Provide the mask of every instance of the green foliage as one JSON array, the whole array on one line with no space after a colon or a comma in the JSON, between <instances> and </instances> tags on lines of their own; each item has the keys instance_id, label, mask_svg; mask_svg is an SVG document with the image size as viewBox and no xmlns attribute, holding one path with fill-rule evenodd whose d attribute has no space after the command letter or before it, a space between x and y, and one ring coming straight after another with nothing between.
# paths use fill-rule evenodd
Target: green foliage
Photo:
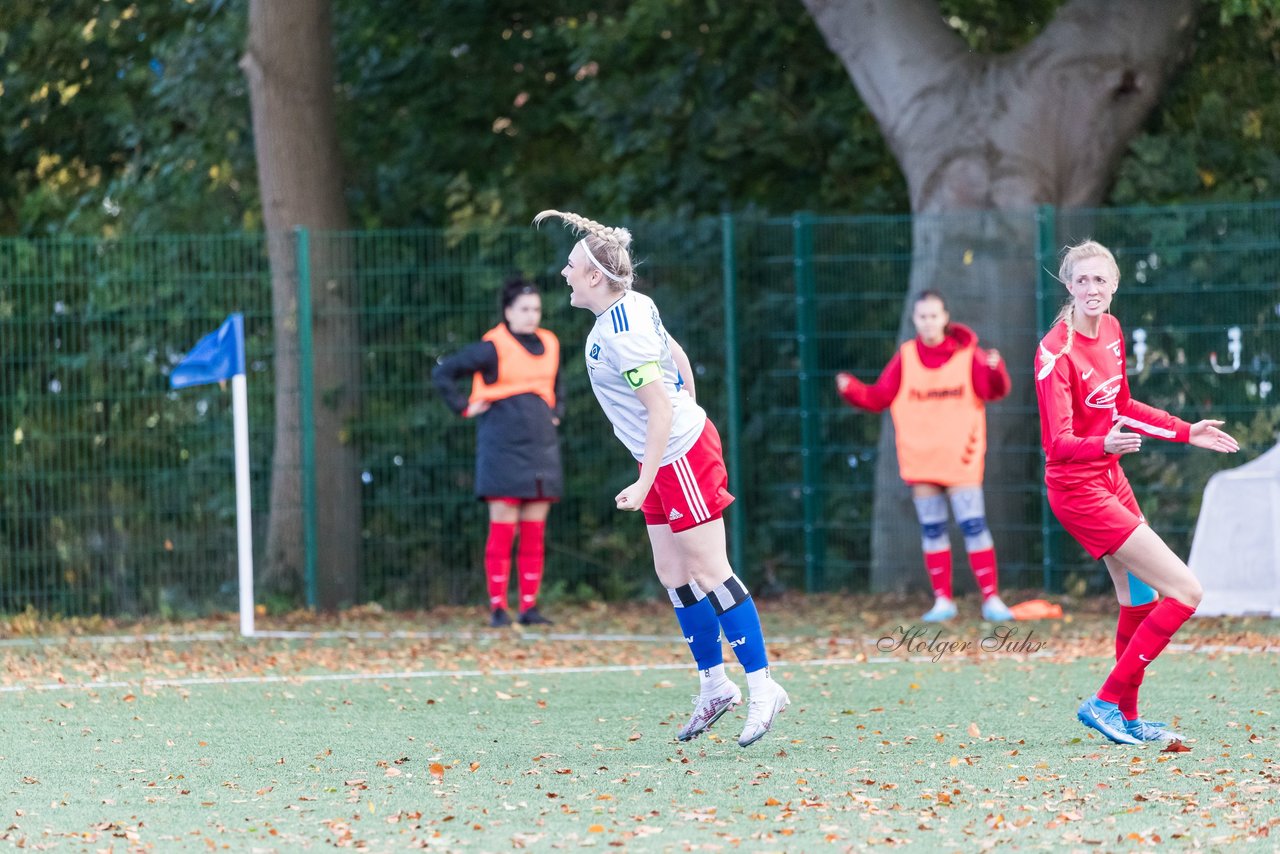
<instances>
[{"instance_id":1,"label":"green foliage","mask_svg":"<svg viewBox=\"0 0 1280 854\"><path fill-rule=\"evenodd\" d=\"M1249 201L1275 198L1280 191L1280 74L1280 4L1270 0L1225 0L1202 6L1193 58L1175 79L1143 133L1134 140L1129 154L1120 166L1108 203L1116 205Z\"/></svg>"},{"instance_id":2,"label":"green foliage","mask_svg":"<svg viewBox=\"0 0 1280 854\"><path fill-rule=\"evenodd\" d=\"M871 117L857 99L843 67L822 40L811 20L792 9L759 4L647 0L629 4L622 13L601 15L584 27L575 47L576 75L584 77L574 96L582 119L582 146L589 171L579 193L585 205L614 212L645 210L663 214L687 215L757 207L776 210L863 211L905 206L905 187Z\"/></svg>"},{"instance_id":3,"label":"green foliage","mask_svg":"<svg viewBox=\"0 0 1280 854\"><path fill-rule=\"evenodd\" d=\"M685 0L555 4L446 2L381 4L333 0L339 130L345 163L342 179L358 227L523 225L543 206L577 207L607 218L693 216L726 211L906 212L909 203L899 170L846 73L800 6ZM247 0L171 0L135 5L64 0L55 14L37 14L28 3L0 6L1 146L10 167L0 178L0 232L32 234L54 231L99 234L256 229L261 223L246 85L238 65L247 27ZM1195 53L1121 167L1110 200L1115 205L1271 198L1280 177L1277 0L1220 0L1203 4ZM1026 45L1051 18L1062 0L1010 4L987 0L942 0L939 11L975 51L1000 53Z\"/></svg>"},{"instance_id":4,"label":"green foliage","mask_svg":"<svg viewBox=\"0 0 1280 854\"><path fill-rule=\"evenodd\" d=\"M6 428L0 458L0 610L13 611L31 603L57 613L191 613L226 603L224 585L234 592L235 517L228 395L213 387L166 393L168 371L199 336L215 328L232 309L245 310L249 337L251 417L260 464L270 459L270 330L262 238L229 240L194 238L123 241L41 238L0 240L0 421ZM268 467L258 466L259 484Z\"/></svg>"},{"instance_id":5,"label":"green foliage","mask_svg":"<svg viewBox=\"0 0 1280 854\"><path fill-rule=\"evenodd\" d=\"M175 0L138 4L103 3L92 0L64 0L48 13L32 4L0 4L0 66L3 70L0 115L6 170L0 176L0 231L7 233L55 233L110 234L130 231L221 230L255 224L256 189L247 100L236 61L244 39L246 4L241 0Z\"/></svg>"}]
</instances>

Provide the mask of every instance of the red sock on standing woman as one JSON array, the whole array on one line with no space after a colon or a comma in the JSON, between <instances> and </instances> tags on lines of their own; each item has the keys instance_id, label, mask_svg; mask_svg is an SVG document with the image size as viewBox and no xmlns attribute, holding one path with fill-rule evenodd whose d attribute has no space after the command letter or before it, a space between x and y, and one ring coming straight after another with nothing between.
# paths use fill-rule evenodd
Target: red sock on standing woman
<instances>
[{"instance_id":1,"label":"red sock on standing woman","mask_svg":"<svg viewBox=\"0 0 1280 854\"><path fill-rule=\"evenodd\" d=\"M536 605L544 568L545 536L545 521L533 521L525 520L520 522L519 541L517 552L517 566L520 598L519 609L521 614Z\"/></svg>"},{"instance_id":2,"label":"red sock on standing woman","mask_svg":"<svg viewBox=\"0 0 1280 854\"><path fill-rule=\"evenodd\" d=\"M507 594L511 564L511 553L516 531L516 524L490 521L488 537L486 543L485 556L486 575L491 609L507 609Z\"/></svg>"},{"instance_id":3,"label":"red sock on standing woman","mask_svg":"<svg viewBox=\"0 0 1280 854\"><path fill-rule=\"evenodd\" d=\"M952 598L952 555L950 549L924 553L924 563L929 576L935 598Z\"/></svg>"}]
</instances>

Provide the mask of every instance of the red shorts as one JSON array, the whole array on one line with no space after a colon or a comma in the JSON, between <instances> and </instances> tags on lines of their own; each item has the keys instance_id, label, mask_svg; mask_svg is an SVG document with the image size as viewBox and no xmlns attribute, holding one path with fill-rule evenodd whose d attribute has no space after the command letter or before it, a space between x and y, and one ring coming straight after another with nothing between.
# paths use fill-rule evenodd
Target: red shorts
<instances>
[{"instance_id":1,"label":"red shorts","mask_svg":"<svg viewBox=\"0 0 1280 854\"><path fill-rule=\"evenodd\" d=\"M722 510L735 500L727 490L727 478L720 438L714 424L708 419L698 439L685 455L660 468L654 483L641 508L648 525L666 524L675 532L683 531L721 517Z\"/></svg>"},{"instance_id":2,"label":"red shorts","mask_svg":"<svg viewBox=\"0 0 1280 854\"><path fill-rule=\"evenodd\" d=\"M1054 514L1062 525L1086 550L1094 560L1114 553L1145 520L1127 478L1117 464L1092 483L1083 484L1068 490L1047 488L1048 502Z\"/></svg>"}]
</instances>

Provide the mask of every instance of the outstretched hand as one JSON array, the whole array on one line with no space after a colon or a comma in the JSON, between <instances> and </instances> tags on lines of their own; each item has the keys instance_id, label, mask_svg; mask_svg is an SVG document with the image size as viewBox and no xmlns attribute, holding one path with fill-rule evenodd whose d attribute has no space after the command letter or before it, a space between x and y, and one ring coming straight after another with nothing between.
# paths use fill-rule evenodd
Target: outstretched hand
<instances>
[{"instance_id":1,"label":"outstretched hand","mask_svg":"<svg viewBox=\"0 0 1280 854\"><path fill-rule=\"evenodd\" d=\"M1104 439L1104 450L1110 454L1123 455L1136 452L1141 449L1142 437L1139 433L1123 432L1124 422L1117 419Z\"/></svg>"},{"instance_id":2,"label":"outstretched hand","mask_svg":"<svg viewBox=\"0 0 1280 854\"><path fill-rule=\"evenodd\" d=\"M1239 450L1239 445L1237 439L1217 428L1225 422L1218 420L1202 420L1191 425L1188 441L1193 446L1223 453L1233 453Z\"/></svg>"},{"instance_id":3,"label":"outstretched hand","mask_svg":"<svg viewBox=\"0 0 1280 854\"><path fill-rule=\"evenodd\" d=\"M839 393L844 394L847 389L859 381L852 374L845 372L838 372L835 378L836 386Z\"/></svg>"}]
</instances>

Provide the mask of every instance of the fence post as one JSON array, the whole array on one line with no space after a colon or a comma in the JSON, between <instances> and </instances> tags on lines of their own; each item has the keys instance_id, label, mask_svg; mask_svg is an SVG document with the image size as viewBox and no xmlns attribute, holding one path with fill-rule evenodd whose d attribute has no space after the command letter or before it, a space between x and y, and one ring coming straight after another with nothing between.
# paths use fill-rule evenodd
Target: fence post
<instances>
[{"instance_id":1,"label":"fence post","mask_svg":"<svg viewBox=\"0 0 1280 854\"><path fill-rule=\"evenodd\" d=\"M823 531L821 527L821 425L817 391L814 387L817 377L815 274L813 268L813 216L802 211L794 216L793 222L797 339L800 368L798 376L801 426L802 499L806 593L824 590L823 565Z\"/></svg>"},{"instance_id":2,"label":"fence post","mask_svg":"<svg viewBox=\"0 0 1280 854\"><path fill-rule=\"evenodd\" d=\"M728 474L730 486L742 495L745 488L741 475L741 383L739 369L739 341L737 323L737 275L734 219L732 213L721 216L722 236L722 266L725 344L726 350L725 366L727 398L727 412ZM735 501L729 508L730 560L736 571L745 577L745 526L742 501Z\"/></svg>"},{"instance_id":3,"label":"fence post","mask_svg":"<svg viewBox=\"0 0 1280 854\"><path fill-rule=\"evenodd\" d=\"M1037 233L1036 257L1037 269L1036 292L1037 339L1046 334L1052 321L1054 312L1049 296L1057 282L1052 270L1056 261L1056 210L1051 204L1038 206L1036 213ZM1046 592L1056 591L1056 587L1052 583L1053 574L1052 529L1052 520L1045 490L1040 488L1042 553L1042 586ZM1042 469L1045 463L1043 448L1040 452Z\"/></svg>"},{"instance_id":4,"label":"fence post","mask_svg":"<svg viewBox=\"0 0 1280 854\"><path fill-rule=\"evenodd\" d=\"M296 267L298 276L297 291L301 449L301 473L304 550L304 575L306 606L313 611L317 606L316 552L317 548L316 528L315 441L313 402L313 367L310 244L309 230L304 227L295 226Z\"/></svg>"}]
</instances>

